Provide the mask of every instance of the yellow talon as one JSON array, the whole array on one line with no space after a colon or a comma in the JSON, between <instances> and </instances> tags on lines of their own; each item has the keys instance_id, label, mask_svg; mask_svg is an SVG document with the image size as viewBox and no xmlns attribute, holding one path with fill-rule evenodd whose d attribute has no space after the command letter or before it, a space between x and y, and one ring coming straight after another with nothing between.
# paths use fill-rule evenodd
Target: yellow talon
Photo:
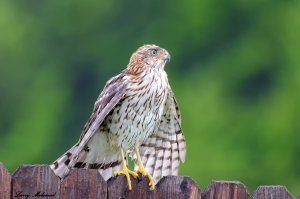
<instances>
[{"instance_id":1,"label":"yellow talon","mask_svg":"<svg viewBox=\"0 0 300 199\"><path fill-rule=\"evenodd\" d=\"M124 155L124 153L122 149L120 149L122 160L122 170L120 171L115 171L114 174L116 176L122 174L124 174L126 177L128 185L129 190L132 190L131 182L130 177L131 174L135 179L136 177L137 179L138 175L136 172L129 170L125 162Z\"/></svg>"},{"instance_id":2,"label":"yellow talon","mask_svg":"<svg viewBox=\"0 0 300 199\"><path fill-rule=\"evenodd\" d=\"M154 178L150 175L143 165L141 159L139 152L139 150L136 146L135 148L135 152L137 156L138 168L137 172L142 174L143 176L147 176L149 180L149 186L151 190L154 190L155 188L155 182Z\"/></svg>"},{"instance_id":3,"label":"yellow talon","mask_svg":"<svg viewBox=\"0 0 300 199\"><path fill-rule=\"evenodd\" d=\"M155 183L154 179L147 171L142 164L141 164L138 169L137 172L142 174L143 176L147 176L149 180L149 185L151 190L154 190L155 188Z\"/></svg>"}]
</instances>

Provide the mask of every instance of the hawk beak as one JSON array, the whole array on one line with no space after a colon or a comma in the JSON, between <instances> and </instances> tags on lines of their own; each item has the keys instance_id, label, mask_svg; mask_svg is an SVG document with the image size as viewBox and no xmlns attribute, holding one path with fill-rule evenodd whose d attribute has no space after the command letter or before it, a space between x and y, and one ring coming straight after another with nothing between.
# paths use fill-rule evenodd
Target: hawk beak
<instances>
[{"instance_id":1,"label":"hawk beak","mask_svg":"<svg viewBox=\"0 0 300 199\"><path fill-rule=\"evenodd\" d=\"M171 58L169 53L168 53L164 56L164 60L167 62L170 62Z\"/></svg>"}]
</instances>

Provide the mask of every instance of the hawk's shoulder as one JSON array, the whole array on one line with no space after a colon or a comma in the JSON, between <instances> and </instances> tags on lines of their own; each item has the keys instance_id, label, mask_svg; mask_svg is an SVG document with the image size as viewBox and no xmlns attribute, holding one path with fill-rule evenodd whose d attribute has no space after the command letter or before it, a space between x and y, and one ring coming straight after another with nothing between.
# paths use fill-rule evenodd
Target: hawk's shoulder
<instances>
[{"instance_id":1,"label":"hawk's shoulder","mask_svg":"<svg viewBox=\"0 0 300 199\"><path fill-rule=\"evenodd\" d=\"M89 119L85 125L79 141L80 142L91 127L94 122L95 121L99 124L96 125L99 127L109 112L110 112L126 93L127 84L126 77L125 79L126 73L122 72L109 80L106 84L103 90L100 94L95 103L94 106L92 113Z\"/></svg>"}]
</instances>

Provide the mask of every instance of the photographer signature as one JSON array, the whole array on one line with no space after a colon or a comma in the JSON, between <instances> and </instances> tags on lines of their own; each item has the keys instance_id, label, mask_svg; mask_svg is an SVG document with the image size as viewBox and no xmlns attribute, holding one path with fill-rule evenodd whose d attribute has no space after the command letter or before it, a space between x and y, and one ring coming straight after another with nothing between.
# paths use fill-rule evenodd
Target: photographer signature
<instances>
[{"instance_id":1,"label":"photographer signature","mask_svg":"<svg viewBox=\"0 0 300 199\"><path fill-rule=\"evenodd\" d=\"M40 198L47 197L55 197L56 193L55 191L55 193L51 193L51 194L40 191L39 191L34 194L25 193L22 191L16 191L14 197L17 198L27 199L30 198L37 198L42 197Z\"/></svg>"}]
</instances>

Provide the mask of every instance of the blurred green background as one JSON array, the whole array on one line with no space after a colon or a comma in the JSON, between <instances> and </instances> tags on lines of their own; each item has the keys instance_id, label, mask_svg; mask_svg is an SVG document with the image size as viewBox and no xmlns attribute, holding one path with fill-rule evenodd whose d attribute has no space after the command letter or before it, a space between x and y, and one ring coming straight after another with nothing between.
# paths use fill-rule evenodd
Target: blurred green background
<instances>
[{"instance_id":1,"label":"blurred green background","mask_svg":"<svg viewBox=\"0 0 300 199\"><path fill-rule=\"evenodd\" d=\"M82 129L90 114L95 100L108 79L126 67L130 56L140 45L147 43L154 43L168 50L173 59L166 67L169 79L179 103L183 117L183 127L187 143L187 161L181 168L181 175L191 176L203 189L212 179L239 180L246 184L251 192L260 184L284 184L295 195L300 194L300 65L300 1L259 0L221 1L214 0L162 1L157 0L123 1L66 0L62 1L30 0L25 1L9 0L0 2L0 160L12 172L21 164L30 164L51 163L77 141Z\"/></svg>"}]
</instances>

